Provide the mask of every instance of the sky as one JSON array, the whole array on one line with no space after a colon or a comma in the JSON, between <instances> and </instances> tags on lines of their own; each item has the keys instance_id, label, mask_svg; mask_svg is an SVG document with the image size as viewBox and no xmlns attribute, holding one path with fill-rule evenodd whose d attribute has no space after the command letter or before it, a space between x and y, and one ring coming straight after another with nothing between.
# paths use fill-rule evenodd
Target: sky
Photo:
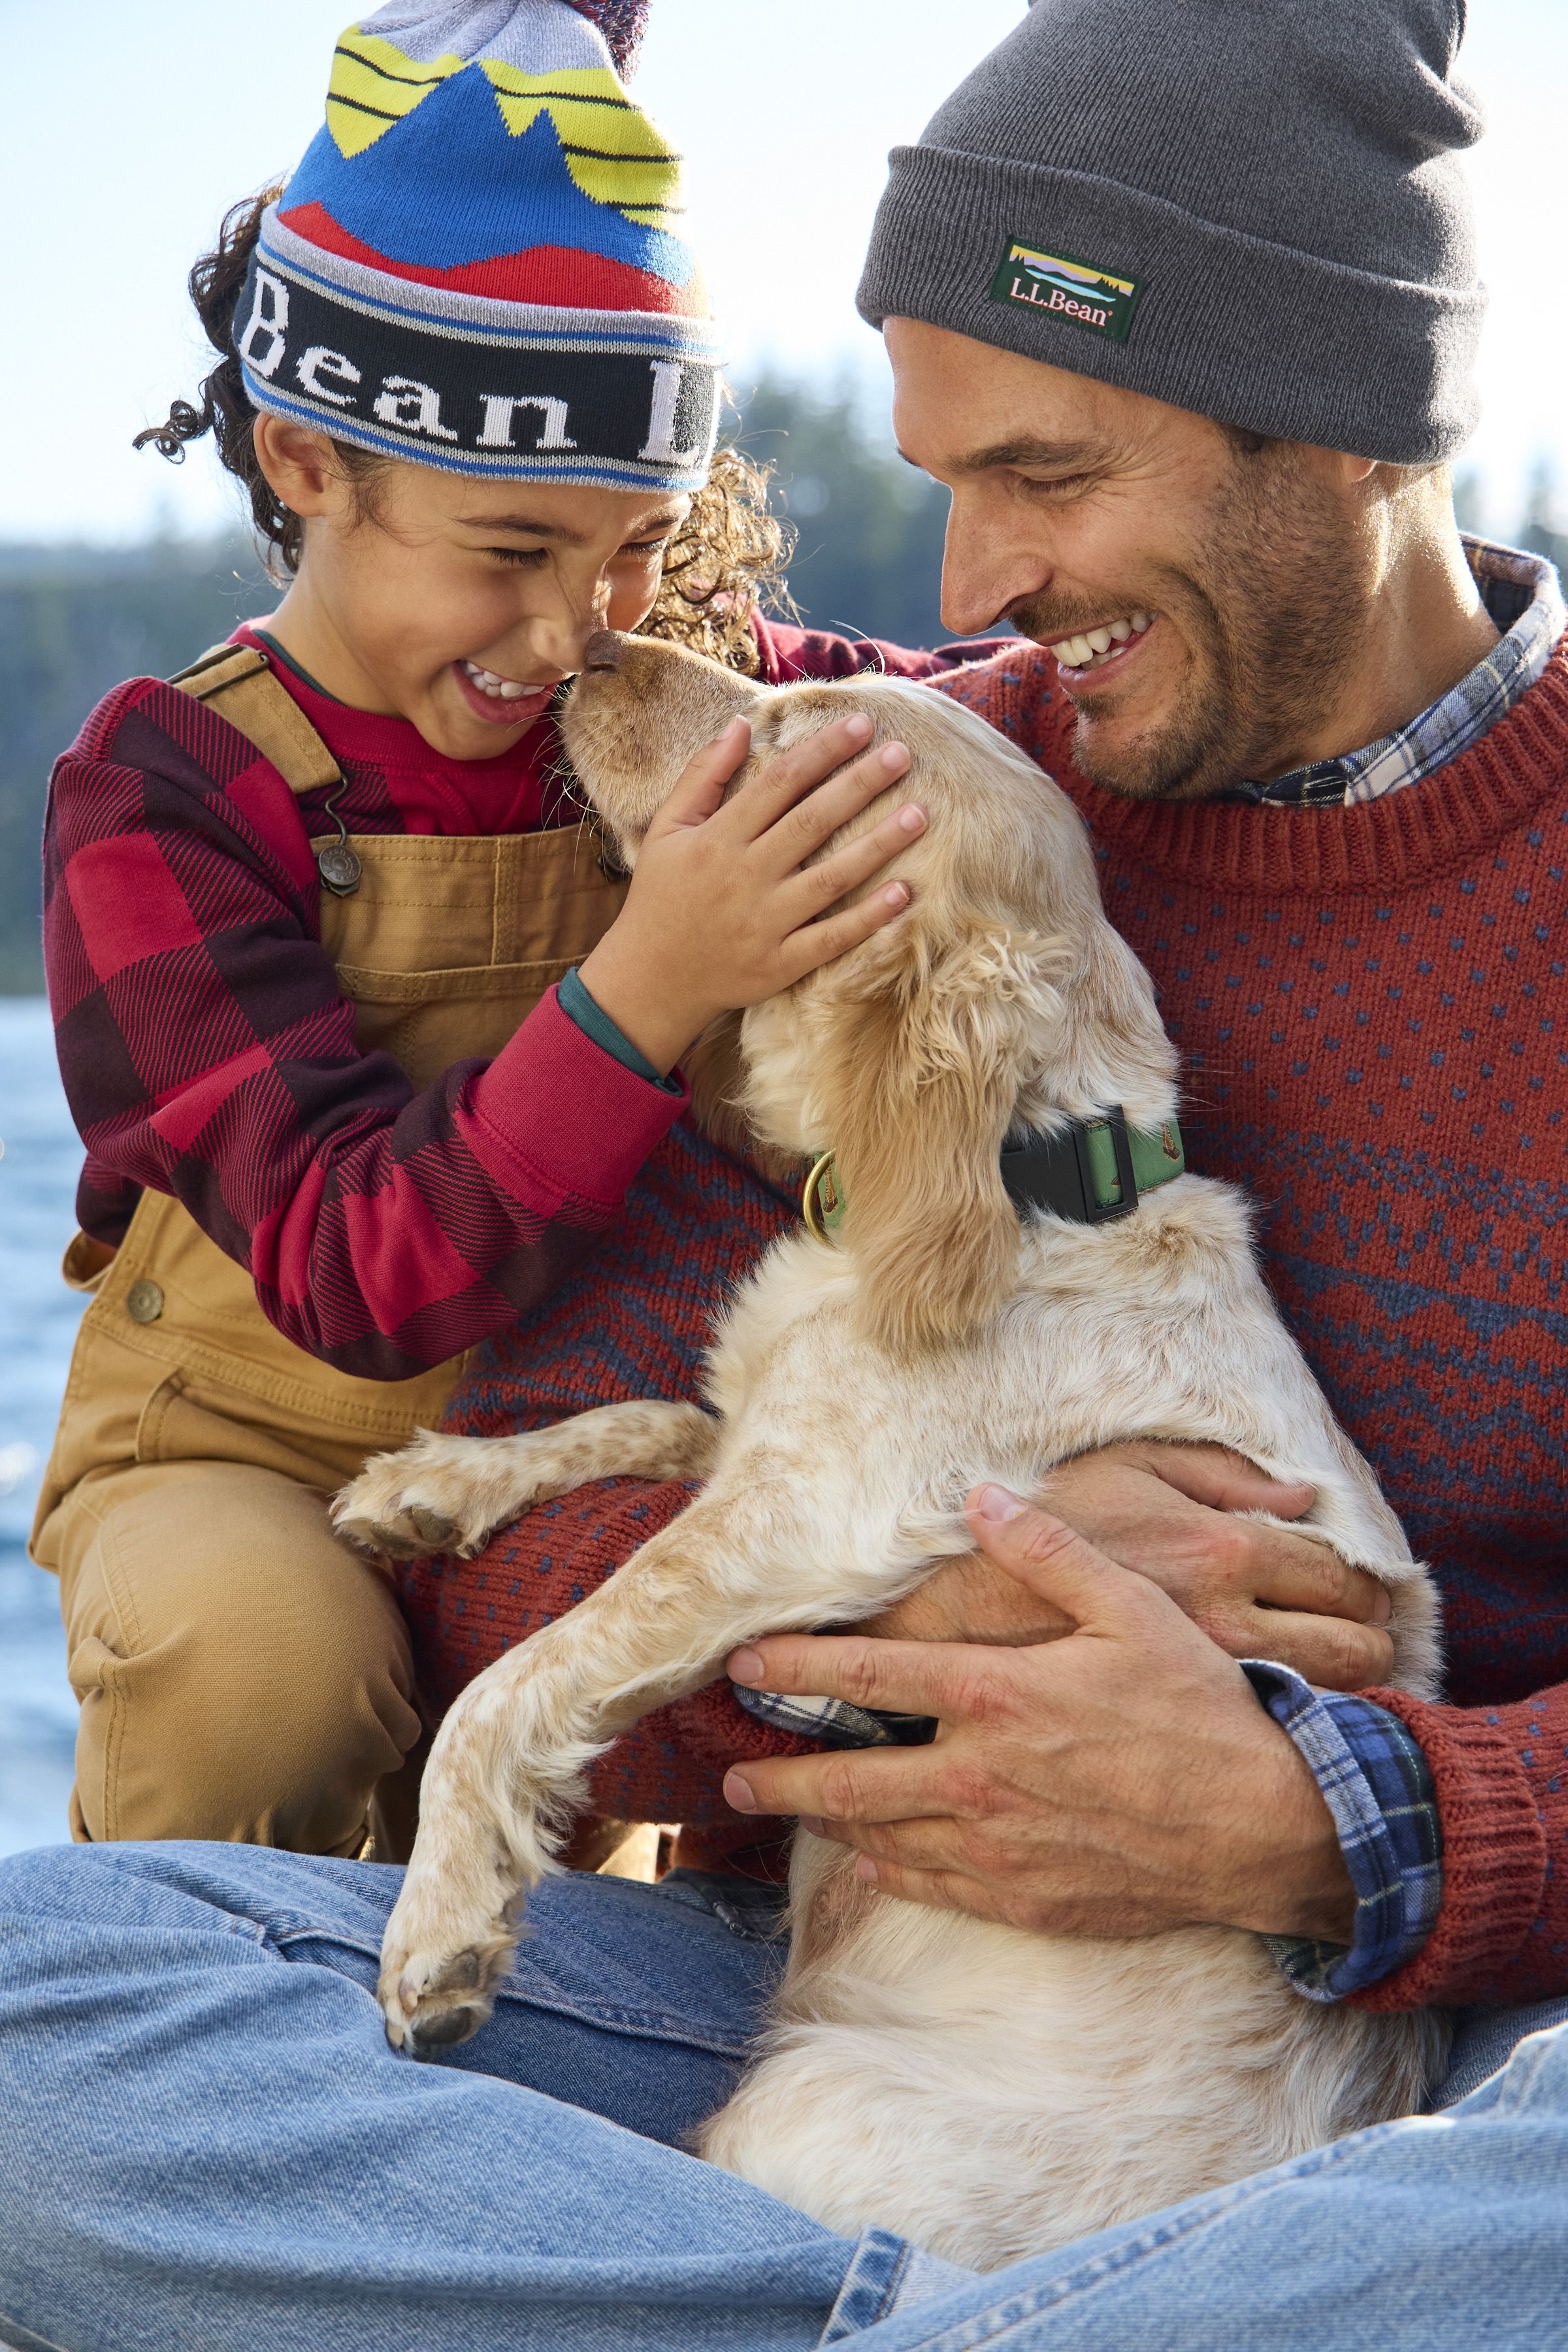
<instances>
[{"instance_id":1,"label":"sky","mask_svg":"<svg viewBox=\"0 0 1568 2352\"><path fill-rule=\"evenodd\" d=\"M0 540L126 540L157 530L195 536L233 519L233 493L205 452L176 469L129 441L203 373L205 346L184 298L184 275L228 204L293 163L319 125L330 56L348 0L269 0L247 10L202 0L79 0L68 10L0 0L5 72L0 96L0 290L11 361L0 373ZM693 229L730 341L737 389L769 362L800 376L849 375L885 415L887 377L879 339L855 318L852 297L889 145L914 136L943 95L1023 15L1019 0L655 0L637 94L686 155ZM1530 467L1547 458L1568 484L1568 242L1560 235L1564 193L1562 128L1568 94L1568 0L1471 0L1463 69L1486 103L1490 134L1470 159L1492 306L1482 356L1483 423L1469 453L1486 527L1506 532L1517 525Z\"/></svg>"}]
</instances>

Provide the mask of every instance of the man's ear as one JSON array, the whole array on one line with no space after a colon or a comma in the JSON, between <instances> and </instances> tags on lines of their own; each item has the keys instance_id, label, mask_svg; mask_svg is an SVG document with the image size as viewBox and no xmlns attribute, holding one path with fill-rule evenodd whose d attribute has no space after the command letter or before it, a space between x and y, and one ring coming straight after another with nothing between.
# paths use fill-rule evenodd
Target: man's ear
<instances>
[{"instance_id":1,"label":"man's ear","mask_svg":"<svg viewBox=\"0 0 1568 2352\"><path fill-rule=\"evenodd\" d=\"M899 1354L959 1338L984 1324L1006 1297L1016 1261L1019 1226L999 1173L999 1152L1014 1112L1035 1025L1059 1010L1059 999L1044 976L1048 943L995 922L973 921L933 949L913 918L881 935L881 971L869 982L843 992L821 1081L846 1206L843 1238L855 1253L863 1317L876 1339Z\"/></svg>"}]
</instances>

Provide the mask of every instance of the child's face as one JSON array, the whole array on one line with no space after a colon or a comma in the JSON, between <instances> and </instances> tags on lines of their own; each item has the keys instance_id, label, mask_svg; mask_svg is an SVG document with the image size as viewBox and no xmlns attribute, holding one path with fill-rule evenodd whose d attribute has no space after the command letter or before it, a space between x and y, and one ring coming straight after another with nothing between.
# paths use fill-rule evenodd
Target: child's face
<instances>
[{"instance_id":1,"label":"child's face","mask_svg":"<svg viewBox=\"0 0 1568 2352\"><path fill-rule=\"evenodd\" d=\"M468 478L407 462L391 461L369 483L369 512L361 512L318 436L265 415L257 420L257 447L267 473L288 505L307 518L304 560L276 621L289 650L330 690L357 707L406 717L434 749L458 759L492 758L515 744L544 710L556 686L579 669L587 636L596 628L634 629L658 596L664 549L690 506L687 496Z\"/></svg>"}]
</instances>

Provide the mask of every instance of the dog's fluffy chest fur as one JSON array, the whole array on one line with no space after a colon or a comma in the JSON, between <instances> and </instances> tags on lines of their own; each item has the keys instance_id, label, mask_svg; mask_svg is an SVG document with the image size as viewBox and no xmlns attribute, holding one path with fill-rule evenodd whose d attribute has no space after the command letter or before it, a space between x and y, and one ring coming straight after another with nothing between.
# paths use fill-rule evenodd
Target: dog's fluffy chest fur
<instances>
[{"instance_id":1,"label":"dog's fluffy chest fur","mask_svg":"<svg viewBox=\"0 0 1568 2352\"><path fill-rule=\"evenodd\" d=\"M813 1498L821 1537L850 1581L833 1613L858 1614L857 1559L874 1567L876 1607L889 1604L895 1560L915 1582L936 1559L970 1549L963 1497L985 1478L1030 1493L1058 1462L1131 1436L1226 1444L1275 1476L1310 1481L1318 1496L1305 1527L1394 1585L1395 1678L1412 1690L1431 1691L1437 1673L1436 1611L1429 1588L1365 1465L1344 1440L1271 1303L1252 1255L1247 1204L1230 1187L1188 1175L1145 1201L1134 1217L1093 1228L1031 1215L1019 1229L1016 1288L986 1326L937 1353L891 1356L863 1332L854 1255L798 1235L777 1243L728 1310L710 1358L706 1389L723 1423L714 1473L766 1457L771 1474Z\"/></svg>"}]
</instances>

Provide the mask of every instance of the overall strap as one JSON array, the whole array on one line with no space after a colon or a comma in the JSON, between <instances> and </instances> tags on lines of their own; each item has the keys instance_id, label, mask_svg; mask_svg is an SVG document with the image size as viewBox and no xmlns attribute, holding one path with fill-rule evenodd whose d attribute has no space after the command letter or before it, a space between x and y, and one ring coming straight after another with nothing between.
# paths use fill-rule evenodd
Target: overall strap
<instances>
[{"instance_id":1,"label":"overall strap","mask_svg":"<svg viewBox=\"0 0 1568 2352\"><path fill-rule=\"evenodd\" d=\"M324 741L271 670L263 653L253 647L220 643L167 681L214 709L245 736L278 772L292 793L300 796L342 781L342 772Z\"/></svg>"}]
</instances>

